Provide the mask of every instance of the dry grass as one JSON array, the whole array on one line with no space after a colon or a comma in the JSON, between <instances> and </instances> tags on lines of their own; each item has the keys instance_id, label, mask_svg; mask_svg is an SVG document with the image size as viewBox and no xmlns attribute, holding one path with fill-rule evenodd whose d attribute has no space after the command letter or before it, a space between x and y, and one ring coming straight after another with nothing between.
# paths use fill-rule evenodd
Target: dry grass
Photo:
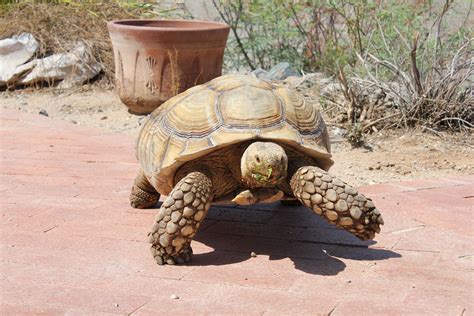
<instances>
[{"instance_id":1,"label":"dry grass","mask_svg":"<svg viewBox=\"0 0 474 316\"><path fill-rule=\"evenodd\" d=\"M103 70L102 81L106 84L113 82L114 70L113 50L106 25L108 21L117 19L138 18L146 11L138 6L126 6L114 1L96 2L74 1L61 1L45 3L26 2L4 5L0 5L0 39L25 32L32 33L39 43L39 49L36 57L42 57L67 51L75 41L84 41L91 49L92 55L102 66Z\"/></svg>"}]
</instances>

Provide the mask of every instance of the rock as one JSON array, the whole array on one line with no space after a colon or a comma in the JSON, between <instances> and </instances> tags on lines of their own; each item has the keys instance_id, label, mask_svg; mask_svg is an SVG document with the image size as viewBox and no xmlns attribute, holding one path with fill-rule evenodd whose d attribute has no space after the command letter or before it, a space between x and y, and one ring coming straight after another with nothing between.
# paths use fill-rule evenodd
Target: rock
<instances>
[{"instance_id":1,"label":"rock","mask_svg":"<svg viewBox=\"0 0 474 316\"><path fill-rule=\"evenodd\" d=\"M343 86L339 83L335 82L323 82L322 80L321 85L325 84L324 85L324 86L321 90L320 95L326 97L330 98L331 97L334 95L339 95L344 90Z\"/></svg>"},{"instance_id":2,"label":"rock","mask_svg":"<svg viewBox=\"0 0 474 316\"><path fill-rule=\"evenodd\" d=\"M70 88L77 85L80 85L96 76L102 70L101 66L93 57L88 47L82 42L78 42L69 52L65 53L55 54L41 59L37 59L18 67L16 72L21 71L25 72L26 69L32 69L26 75L22 75L17 82L20 84L32 84L38 82L48 82L52 83L60 81L57 88Z\"/></svg>"},{"instance_id":3,"label":"rock","mask_svg":"<svg viewBox=\"0 0 474 316\"><path fill-rule=\"evenodd\" d=\"M312 88L316 89L318 92L320 89L320 81L325 79L325 74L320 72L315 72L313 73L304 73L302 77L299 73L298 76L290 76L285 79L283 83L287 85L291 88L295 88L299 90L299 91L304 91L305 89Z\"/></svg>"},{"instance_id":4,"label":"rock","mask_svg":"<svg viewBox=\"0 0 474 316\"><path fill-rule=\"evenodd\" d=\"M42 109L43 110L40 110L38 114L48 117L49 117L49 115L46 110Z\"/></svg>"},{"instance_id":5,"label":"rock","mask_svg":"<svg viewBox=\"0 0 474 316\"><path fill-rule=\"evenodd\" d=\"M300 73L293 68L291 66L288 62L281 62L270 69L270 70L266 75L261 77L261 79L272 80L270 81L277 80L283 80L291 76L300 76Z\"/></svg>"},{"instance_id":6,"label":"rock","mask_svg":"<svg viewBox=\"0 0 474 316\"><path fill-rule=\"evenodd\" d=\"M261 68L258 68L254 70L250 73L257 78L262 79L264 79L268 74L268 72Z\"/></svg>"},{"instance_id":7,"label":"rock","mask_svg":"<svg viewBox=\"0 0 474 316\"><path fill-rule=\"evenodd\" d=\"M306 80L306 76L300 77L302 76L290 76L285 79L284 80L284 84L288 85L291 88L295 88L303 84Z\"/></svg>"},{"instance_id":8,"label":"rock","mask_svg":"<svg viewBox=\"0 0 474 316\"><path fill-rule=\"evenodd\" d=\"M109 118L107 116L103 116L102 118L101 116L101 120L105 120Z\"/></svg>"},{"instance_id":9,"label":"rock","mask_svg":"<svg viewBox=\"0 0 474 316\"><path fill-rule=\"evenodd\" d=\"M175 294L172 294L170 297L170 299L179 299L179 296Z\"/></svg>"},{"instance_id":10,"label":"rock","mask_svg":"<svg viewBox=\"0 0 474 316\"><path fill-rule=\"evenodd\" d=\"M148 117L148 115L146 116L141 116L138 120L138 125L140 126L145 122Z\"/></svg>"},{"instance_id":11,"label":"rock","mask_svg":"<svg viewBox=\"0 0 474 316\"><path fill-rule=\"evenodd\" d=\"M33 57L34 54L38 48L38 43L31 33L21 33L20 35L0 40L0 86L4 86L8 84L13 84L23 72L17 72L17 67L22 65Z\"/></svg>"},{"instance_id":12,"label":"rock","mask_svg":"<svg viewBox=\"0 0 474 316\"><path fill-rule=\"evenodd\" d=\"M254 258L258 256L257 255L255 252L251 252L250 256Z\"/></svg>"}]
</instances>

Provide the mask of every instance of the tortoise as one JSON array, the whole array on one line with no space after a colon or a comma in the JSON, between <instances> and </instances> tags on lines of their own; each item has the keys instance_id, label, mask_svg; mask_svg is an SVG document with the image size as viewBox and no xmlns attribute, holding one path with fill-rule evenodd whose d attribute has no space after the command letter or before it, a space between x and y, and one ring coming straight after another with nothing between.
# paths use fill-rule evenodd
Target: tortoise
<instances>
[{"instance_id":1,"label":"tortoise","mask_svg":"<svg viewBox=\"0 0 474 316\"><path fill-rule=\"evenodd\" d=\"M240 205L274 202L278 200L294 200L306 206L330 222L364 240L371 239L379 232L383 219L372 201L344 182L327 173L333 162L331 158L329 135L324 121L315 105L296 92L275 83L264 81L248 75L231 74L216 78L202 85L196 86L170 99L155 110L144 124L138 138L136 151L141 169L135 180L130 197L131 205L136 208L148 208L154 206L162 195L167 196L157 214L149 235L152 254L158 264L176 264L190 261L192 252L190 243L207 214L211 203L232 203Z\"/></svg>"}]
</instances>

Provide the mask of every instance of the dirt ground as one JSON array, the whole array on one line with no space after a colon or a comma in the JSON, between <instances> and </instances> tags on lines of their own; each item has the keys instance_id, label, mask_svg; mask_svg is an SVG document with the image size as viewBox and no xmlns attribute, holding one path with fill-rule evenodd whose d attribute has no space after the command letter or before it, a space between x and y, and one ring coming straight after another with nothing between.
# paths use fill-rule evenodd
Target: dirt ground
<instances>
[{"instance_id":1,"label":"dirt ground","mask_svg":"<svg viewBox=\"0 0 474 316\"><path fill-rule=\"evenodd\" d=\"M382 131L367 138L367 148L352 148L338 133L336 129L331 129L332 147L335 163L330 172L355 186L378 183L395 182L411 179L433 179L458 175L472 174L474 170L474 144L471 134L461 134L451 135L446 133L438 134L415 131ZM106 90L93 86L84 86L78 91L61 92L56 90L41 91L35 90L25 90L10 92L0 92L0 108L16 109L27 112L47 114L50 118L66 120L75 124L102 128L134 137L143 121L146 117L129 114L126 107L121 103L114 91Z\"/></svg>"}]
</instances>

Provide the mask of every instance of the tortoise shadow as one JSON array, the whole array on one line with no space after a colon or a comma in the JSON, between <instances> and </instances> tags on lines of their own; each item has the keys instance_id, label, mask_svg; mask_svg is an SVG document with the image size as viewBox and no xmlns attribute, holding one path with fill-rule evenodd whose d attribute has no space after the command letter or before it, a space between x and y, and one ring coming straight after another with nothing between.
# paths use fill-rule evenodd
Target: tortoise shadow
<instances>
[{"instance_id":1,"label":"tortoise shadow","mask_svg":"<svg viewBox=\"0 0 474 316\"><path fill-rule=\"evenodd\" d=\"M298 219L305 223L310 223L311 227L302 226L291 228L292 226L279 225L279 218L289 216L288 207L277 206L272 208L268 206L263 215L265 219L257 223L235 221L236 216L242 215L247 216L251 212L263 212L254 208L244 208L234 207L230 208L212 207L205 222L204 229L197 234L194 240L205 245L207 252L195 253L193 257L193 261L188 264L192 266L225 265L233 264L253 259L251 253L268 256L270 260L278 260L289 258L297 269L310 274L319 275L335 275L345 270L346 264L338 258L362 261L378 261L401 257L401 255L390 250L368 247L377 243L373 241L361 241L348 232L335 228L310 211L303 207L290 207L291 213L298 214ZM290 231L301 232L296 236L278 234L280 230L287 230L290 226ZM258 217L252 219L259 221Z\"/></svg>"}]
</instances>

